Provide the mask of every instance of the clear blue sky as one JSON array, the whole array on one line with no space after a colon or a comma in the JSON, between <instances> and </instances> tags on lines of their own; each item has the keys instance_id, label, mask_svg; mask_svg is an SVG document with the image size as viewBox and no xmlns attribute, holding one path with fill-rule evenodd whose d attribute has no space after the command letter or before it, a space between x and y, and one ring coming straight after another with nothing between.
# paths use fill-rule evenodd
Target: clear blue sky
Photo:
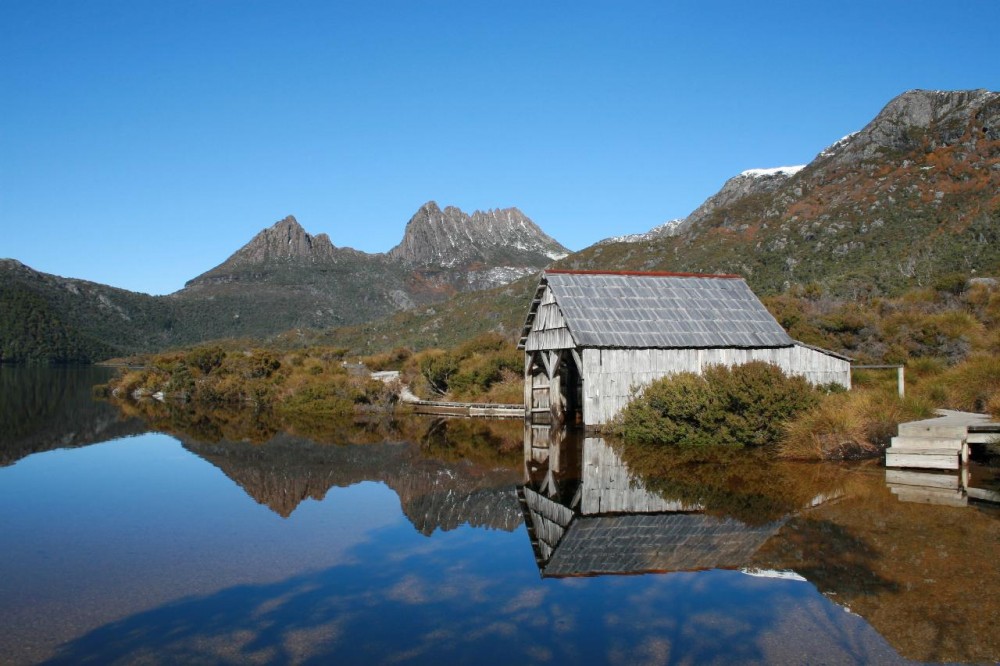
<instances>
[{"instance_id":1,"label":"clear blue sky","mask_svg":"<svg viewBox=\"0 0 1000 666\"><path fill-rule=\"evenodd\" d=\"M312 233L328 233L335 244L376 253L396 245L410 216L428 199L467 210L517 206L563 244L578 250L610 235L641 231L687 213L743 169L808 163L825 146L866 124L892 97L908 89L1000 89L997 44L1000 3L993 0L951 2L526 2L163 0L0 0L0 257L13 257L36 269L150 293L168 293L221 262L260 230L291 213Z\"/></svg>"}]
</instances>

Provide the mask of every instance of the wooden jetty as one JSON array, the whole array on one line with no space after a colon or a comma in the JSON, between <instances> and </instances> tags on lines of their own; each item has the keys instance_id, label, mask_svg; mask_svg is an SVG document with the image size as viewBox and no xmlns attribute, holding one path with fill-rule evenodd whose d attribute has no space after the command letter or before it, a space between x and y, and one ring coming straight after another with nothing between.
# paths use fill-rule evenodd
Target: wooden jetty
<instances>
[{"instance_id":1,"label":"wooden jetty","mask_svg":"<svg viewBox=\"0 0 1000 666\"><path fill-rule=\"evenodd\" d=\"M899 424L898 435L892 438L891 446L886 450L886 467L956 470L968 463L969 453L969 444L984 443L1000 440L1000 423L991 422L987 415L947 410L938 410L939 417L935 418Z\"/></svg>"},{"instance_id":2,"label":"wooden jetty","mask_svg":"<svg viewBox=\"0 0 1000 666\"><path fill-rule=\"evenodd\" d=\"M400 401L411 408L415 413L435 415L493 418L523 418L525 413L524 404L505 404L432 401L421 399L410 391L409 386L399 385ZM388 384L399 383L399 371L380 371L369 374L373 378Z\"/></svg>"},{"instance_id":3,"label":"wooden jetty","mask_svg":"<svg viewBox=\"0 0 1000 666\"><path fill-rule=\"evenodd\" d=\"M404 403L413 409L414 413L451 416L461 416L491 418L524 418L525 409L523 405L480 403L470 403L418 400L405 401Z\"/></svg>"}]
</instances>

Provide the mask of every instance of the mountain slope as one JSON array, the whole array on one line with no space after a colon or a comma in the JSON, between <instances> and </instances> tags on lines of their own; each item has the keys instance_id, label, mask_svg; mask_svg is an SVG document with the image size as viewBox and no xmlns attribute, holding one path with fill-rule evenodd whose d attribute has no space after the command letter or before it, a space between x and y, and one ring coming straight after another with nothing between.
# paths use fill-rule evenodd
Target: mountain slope
<instances>
[{"instance_id":1,"label":"mountain slope","mask_svg":"<svg viewBox=\"0 0 1000 666\"><path fill-rule=\"evenodd\" d=\"M14 260L0 260L0 361L86 362L134 352L161 349L188 338L184 319L168 298L136 293L82 280L65 278L38 272Z\"/></svg>"},{"instance_id":2,"label":"mountain slope","mask_svg":"<svg viewBox=\"0 0 1000 666\"><path fill-rule=\"evenodd\" d=\"M206 337L264 336L295 328L320 328L357 324L422 305L438 303L458 293L494 287L539 269L568 252L516 208L466 214L453 206L441 210L435 202L428 202L409 220L401 243L385 254L371 254L334 246L325 234L310 236L292 216L284 219L259 234L219 266L188 282L184 289L172 295Z\"/></svg>"},{"instance_id":3,"label":"mountain slope","mask_svg":"<svg viewBox=\"0 0 1000 666\"><path fill-rule=\"evenodd\" d=\"M404 271L386 261L383 255L371 255L348 248L336 248L325 234L309 235L294 218L289 216L262 231L220 265L189 281L182 290L169 296L187 317L196 322L196 327L204 339L237 336L259 337L294 328L349 325L387 314L409 304L408 297L400 291L405 280Z\"/></svg>"},{"instance_id":4,"label":"mountain slope","mask_svg":"<svg viewBox=\"0 0 1000 666\"><path fill-rule=\"evenodd\" d=\"M745 172L726 183L722 190L691 214L674 236L639 243L592 246L567 260L563 267L739 273L759 292L774 293L791 285L816 282L832 295L853 296L868 293L895 293L951 272L995 274L1000 271L1000 93L979 90L950 92L910 91L892 100L864 129L835 143L800 170L781 174Z\"/></svg>"},{"instance_id":5,"label":"mountain slope","mask_svg":"<svg viewBox=\"0 0 1000 666\"><path fill-rule=\"evenodd\" d=\"M334 246L326 234L311 235L290 215L264 230L218 266L189 281L183 289L167 297L155 297L88 282L39 273L13 260L0 260L0 361L27 361L84 362L215 339L234 337L262 338L293 329L356 325L415 307L438 303L456 294L501 285L549 264L553 257L565 256L566 250L515 208L467 214L453 207L441 211L434 202L427 203L411 218L401 243L389 253L371 254Z\"/></svg>"}]
</instances>

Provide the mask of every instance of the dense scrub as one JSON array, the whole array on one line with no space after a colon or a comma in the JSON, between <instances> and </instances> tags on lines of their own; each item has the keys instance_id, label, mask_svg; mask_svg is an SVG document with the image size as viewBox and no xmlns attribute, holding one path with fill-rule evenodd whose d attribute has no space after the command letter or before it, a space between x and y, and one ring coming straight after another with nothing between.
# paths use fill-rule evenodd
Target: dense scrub
<instances>
[{"instance_id":1,"label":"dense scrub","mask_svg":"<svg viewBox=\"0 0 1000 666\"><path fill-rule=\"evenodd\" d=\"M418 396L428 399L444 399L457 401L519 404L523 402L523 355L508 338L497 334L485 334L476 337L450 350L430 349L408 356L401 364L403 382L409 384ZM401 357L402 353L396 352L396 358Z\"/></svg>"},{"instance_id":2,"label":"dense scrub","mask_svg":"<svg viewBox=\"0 0 1000 666\"><path fill-rule=\"evenodd\" d=\"M895 298L875 297L859 300L841 300L825 296L817 284L794 288L782 294L763 299L769 310L793 338L851 356L859 363L905 363L917 359L936 358L952 365L962 361L976 351L1000 355L1000 289L989 281L969 283L965 275L947 275L940 278L930 287L912 289Z\"/></svg>"},{"instance_id":3,"label":"dense scrub","mask_svg":"<svg viewBox=\"0 0 1000 666\"><path fill-rule=\"evenodd\" d=\"M124 371L106 387L115 396L145 396L161 393L167 398L207 405L249 406L256 410L273 410L291 416L307 414L311 416L342 417L359 409L385 410L397 399L394 388L371 378L365 373L352 373L344 360L344 349L320 348L282 354L268 349L228 350L216 345L151 356L144 368Z\"/></svg>"},{"instance_id":4,"label":"dense scrub","mask_svg":"<svg viewBox=\"0 0 1000 666\"><path fill-rule=\"evenodd\" d=\"M682 373L666 377L645 387L623 411L611 428L613 433L630 443L657 443L685 448L716 446L757 448L776 445L782 436L784 423L801 411L817 404L821 393L801 377L788 376L775 365L758 361L734 367L709 366L702 375Z\"/></svg>"}]
</instances>

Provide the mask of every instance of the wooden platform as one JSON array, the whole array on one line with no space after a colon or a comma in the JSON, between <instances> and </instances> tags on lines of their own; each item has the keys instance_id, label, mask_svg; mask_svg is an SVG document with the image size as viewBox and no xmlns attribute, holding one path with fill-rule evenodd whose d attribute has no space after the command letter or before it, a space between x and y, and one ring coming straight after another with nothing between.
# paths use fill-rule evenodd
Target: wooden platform
<instances>
[{"instance_id":1,"label":"wooden platform","mask_svg":"<svg viewBox=\"0 0 1000 666\"><path fill-rule=\"evenodd\" d=\"M892 438L891 446L886 450L886 467L956 470L968 463L969 443L985 443L1000 439L1000 423L991 422L990 418L986 415L946 410L938 410L939 417L935 418L899 424L897 436Z\"/></svg>"}]
</instances>

